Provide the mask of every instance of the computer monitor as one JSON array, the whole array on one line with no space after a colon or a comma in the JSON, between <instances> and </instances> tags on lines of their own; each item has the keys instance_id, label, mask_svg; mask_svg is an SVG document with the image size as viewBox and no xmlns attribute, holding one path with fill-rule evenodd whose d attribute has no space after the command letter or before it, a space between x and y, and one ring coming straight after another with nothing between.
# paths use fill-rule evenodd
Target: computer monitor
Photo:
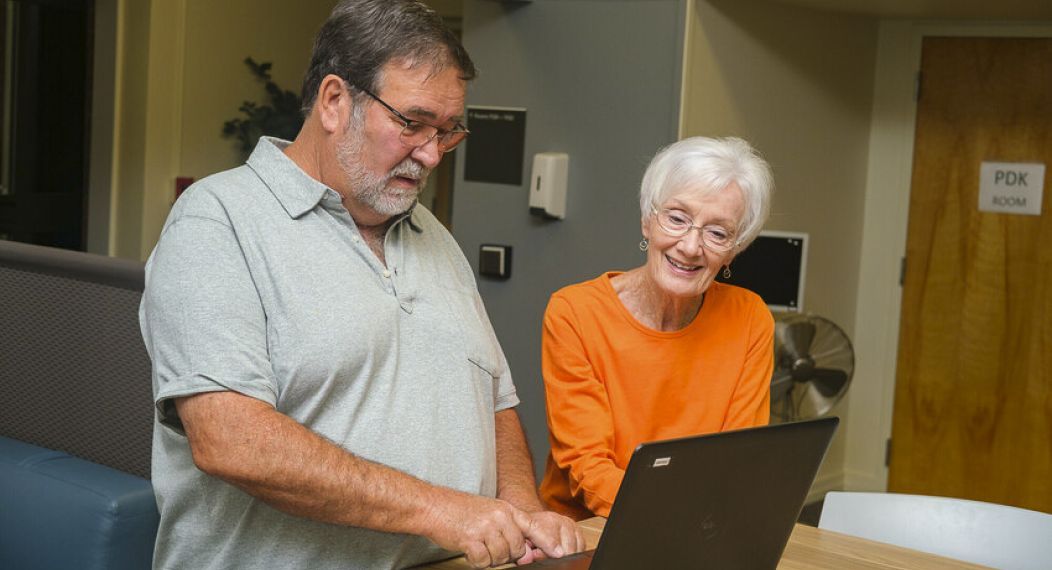
<instances>
[{"instance_id":1,"label":"computer monitor","mask_svg":"<svg viewBox=\"0 0 1052 570\"><path fill-rule=\"evenodd\" d=\"M746 288L758 294L773 311L802 312L803 306L808 237L807 233L774 231L763 231L747 249L739 254L731 264L732 277L725 280L720 274L716 280Z\"/></svg>"}]
</instances>

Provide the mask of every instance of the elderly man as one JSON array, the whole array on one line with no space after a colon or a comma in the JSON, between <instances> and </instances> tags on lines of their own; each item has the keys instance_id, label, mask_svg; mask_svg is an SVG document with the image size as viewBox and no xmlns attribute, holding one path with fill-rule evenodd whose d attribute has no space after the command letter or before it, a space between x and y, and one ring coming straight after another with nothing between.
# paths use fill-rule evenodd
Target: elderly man
<instances>
[{"instance_id":1,"label":"elderly man","mask_svg":"<svg viewBox=\"0 0 1052 570\"><path fill-rule=\"evenodd\" d=\"M155 568L400 568L463 553L476 567L560 555L583 549L582 537L570 520L542 509L515 406L519 403L503 355L481 303L469 265L453 239L416 200L430 170L468 134L462 122L466 82L474 76L474 66L457 39L428 7L406 0L348 0L339 3L319 33L303 88L306 123L294 142L262 139L245 166L203 179L177 201L149 262L140 320L152 361L156 414L152 475L161 514Z\"/></svg>"}]
</instances>

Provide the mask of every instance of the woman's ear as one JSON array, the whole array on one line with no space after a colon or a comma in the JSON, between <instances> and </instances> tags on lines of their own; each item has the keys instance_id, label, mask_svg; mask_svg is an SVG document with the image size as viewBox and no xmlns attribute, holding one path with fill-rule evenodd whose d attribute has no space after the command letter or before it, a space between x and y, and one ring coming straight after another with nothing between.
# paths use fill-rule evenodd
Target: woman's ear
<instances>
[{"instance_id":1,"label":"woman's ear","mask_svg":"<svg viewBox=\"0 0 1052 570\"><path fill-rule=\"evenodd\" d=\"M349 120L352 110L349 106L346 110L341 110L341 100L346 96L349 105L353 107L353 99L350 95L349 89L344 81L336 75L330 74L323 78L319 87L318 95L315 103L323 129L330 134L342 131L342 120Z\"/></svg>"}]
</instances>

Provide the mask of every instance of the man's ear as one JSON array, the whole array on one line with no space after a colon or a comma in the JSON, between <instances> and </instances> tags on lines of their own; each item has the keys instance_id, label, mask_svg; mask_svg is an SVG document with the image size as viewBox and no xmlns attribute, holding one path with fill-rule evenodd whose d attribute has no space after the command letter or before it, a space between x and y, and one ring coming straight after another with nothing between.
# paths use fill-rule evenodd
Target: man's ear
<instances>
[{"instance_id":1,"label":"man's ear","mask_svg":"<svg viewBox=\"0 0 1052 570\"><path fill-rule=\"evenodd\" d=\"M353 100L344 80L333 74L329 74L324 77L320 84L315 104L322 127L329 134L335 133L342 129L342 120L348 120L352 110ZM347 106L341 106L341 100L347 98Z\"/></svg>"}]
</instances>

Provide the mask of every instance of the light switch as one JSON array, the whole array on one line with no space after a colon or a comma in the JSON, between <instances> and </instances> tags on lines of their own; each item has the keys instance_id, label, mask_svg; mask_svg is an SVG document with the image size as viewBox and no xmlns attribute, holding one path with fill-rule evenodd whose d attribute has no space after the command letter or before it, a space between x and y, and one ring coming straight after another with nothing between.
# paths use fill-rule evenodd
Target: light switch
<instances>
[{"instance_id":1,"label":"light switch","mask_svg":"<svg viewBox=\"0 0 1052 570\"><path fill-rule=\"evenodd\" d=\"M512 247L507 245L481 244L479 254L479 275L499 279L509 279L511 271L511 261Z\"/></svg>"}]
</instances>

